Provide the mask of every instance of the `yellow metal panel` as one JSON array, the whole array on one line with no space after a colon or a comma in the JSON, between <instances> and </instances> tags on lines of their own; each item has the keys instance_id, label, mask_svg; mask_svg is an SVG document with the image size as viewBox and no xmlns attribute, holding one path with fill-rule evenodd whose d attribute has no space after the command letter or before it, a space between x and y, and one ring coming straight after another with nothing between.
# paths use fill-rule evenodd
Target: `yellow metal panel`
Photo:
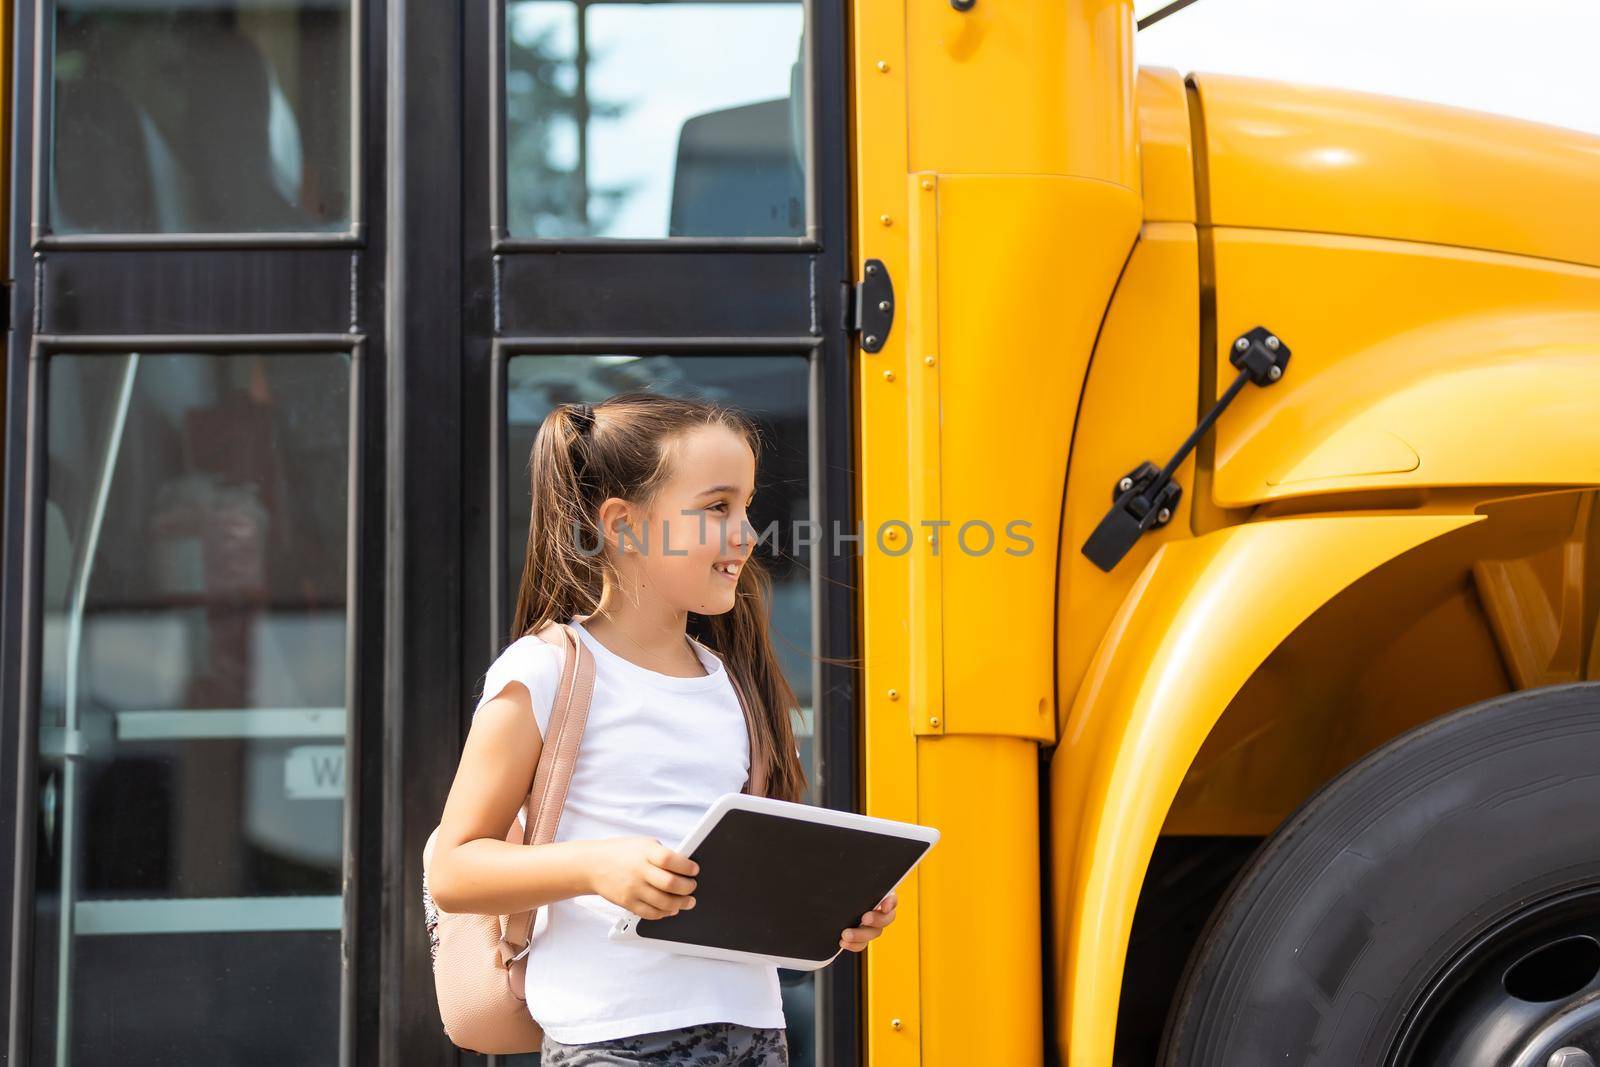
<instances>
[{"instance_id":1,"label":"yellow metal panel","mask_svg":"<svg viewBox=\"0 0 1600 1067\"><path fill-rule=\"evenodd\" d=\"M1595 490L1524 493L1476 489L1450 492L1458 510L1484 514L1485 520L1409 551L1395 564L1378 568L1342 591L1295 629L1253 673L1208 735L1169 811L1161 834L1270 834L1318 786L1393 736L1459 708L1521 688L1579 680L1583 675L1582 651L1600 607L1600 528L1594 519ZM1448 494L1430 490L1430 502Z\"/></svg>"},{"instance_id":2,"label":"yellow metal panel","mask_svg":"<svg viewBox=\"0 0 1600 1067\"><path fill-rule=\"evenodd\" d=\"M1062 499L1073 416L1105 305L1137 232L1140 205L1130 189L1084 178L946 177L938 183L938 350L915 353L937 361L945 403L941 409L940 452L944 528L939 557L943 573L944 730L1011 735L1055 740L1053 657L1054 597Z\"/></svg>"},{"instance_id":3,"label":"yellow metal panel","mask_svg":"<svg viewBox=\"0 0 1600 1067\"><path fill-rule=\"evenodd\" d=\"M962 13L943 2L906 5L910 93L909 170L944 173L994 173L1085 176L1136 189L1138 180L1133 109L1133 22L1129 0L1014 0L980 3Z\"/></svg>"},{"instance_id":4,"label":"yellow metal panel","mask_svg":"<svg viewBox=\"0 0 1600 1067\"><path fill-rule=\"evenodd\" d=\"M1108 625L1138 574L1158 548L1171 539L1188 537L1194 463L1192 454L1173 474L1185 491L1169 524L1143 535L1116 569L1104 573L1079 550L1109 508L1116 482L1145 459L1162 465L1193 428L1199 386L1197 361L1182 356L1199 350L1199 328L1196 236L1194 226L1181 223L1146 223L1120 280L1095 349L1075 430L1059 550L1061 588L1056 607L1057 683L1062 718Z\"/></svg>"},{"instance_id":5,"label":"yellow metal panel","mask_svg":"<svg viewBox=\"0 0 1600 1067\"><path fill-rule=\"evenodd\" d=\"M908 197L910 209L910 269L905 299L901 301L906 320L907 468L910 508L904 519L910 568L911 690L909 729L918 734L946 731L944 633L943 554L948 550L940 527L925 525L943 516L941 451L942 441L941 383L944 375L940 357L939 240L939 186L932 174L911 176Z\"/></svg>"},{"instance_id":6,"label":"yellow metal panel","mask_svg":"<svg viewBox=\"0 0 1600 1067\"><path fill-rule=\"evenodd\" d=\"M1191 126L1184 81L1179 72L1172 68L1140 67L1137 74L1138 144L1145 220L1195 222L1196 216Z\"/></svg>"},{"instance_id":7,"label":"yellow metal panel","mask_svg":"<svg viewBox=\"0 0 1600 1067\"><path fill-rule=\"evenodd\" d=\"M1480 515L1293 517L1249 524L1163 545L1139 576L1115 617L1080 689L1050 771L1053 870L1051 907L1056 934L1053 965L1065 995L1058 1039L1073 1066L1110 1064L1118 998L1129 931L1144 872L1164 819L1192 760L1223 709L1274 648L1320 606L1371 569L1435 537L1482 520Z\"/></svg>"},{"instance_id":8,"label":"yellow metal panel","mask_svg":"<svg viewBox=\"0 0 1600 1067\"><path fill-rule=\"evenodd\" d=\"M1600 266L1600 136L1458 108L1368 94L1233 76L1200 73L1191 77L1199 88L1205 124L1213 222L1218 225L1359 234L1497 250Z\"/></svg>"},{"instance_id":9,"label":"yellow metal panel","mask_svg":"<svg viewBox=\"0 0 1600 1067\"><path fill-rule=\"evenodd\" d=\"M1480 559L1473 562L1474 583L1495 633L1501 656L1519 689L1567 683L1600 677L1600 493L1585 493L1573 502L1574 518L1558 544L1538 555L1515 559Z\"/></svg>"},{"instance_id":10,"label":"yellow metal panel","mask_svg":"<svg viewBox=\"0 0 1600 1067\"><path fill-rule=\"evenodd\" d=\"M1293 350L1284 379L1268 388L1247 387L1218 423L1213 500L1227 507L1318 493L1428 486L1600 484L1600 420L1595 420L1593 398L1600 395L1600 269L1505 254L1366 238L1221 228L1213 231L1217 298L1217 377L1219 389L1235 376L1226 351L1233 338L1259 322L1278 332Z\"/></svg>"},{"instance_id":11,"label":"yellow metal panel","mask_svg":"<svg viewBox=\"0 0 1600 1067\"><path fill-rule=\"evenodd\" d=\"M863 812L908 821L926 821L918 809L917 740L908 728L910 678L909 565L901 544L879 539L880 524L910 514L904 442L908 432L906 388L904 293L896 324L879 353L859 353L857 397L859 408L858 480L864 537L861 566ZM852 4L854 50L851 67L856 134L853 143L855 281L861 280L861 265L867 258L880 258L897 281L910 277L906 236L906 101L903 9L899 3ZM943 862L947 839L900 885L896 924L864 953L863 1044L867 1061L877 1067L909 1067L923 1059L918 950L924 926L918 888L921 879Z\"/></svg>"},{"instance_id":12,"label":"yellow metal panel","mask_svg":"<svg viewBox=\"0 0 1600 1067\"><path fill-rule=\"evenodd\" d=\"M1038 821L1038 746L1033 742L1012 738L951 736L922 740L919 756L919 784L924 818L943 829L943 837L922 866L924 987L923 992L923 1065L1026 1067L1042 1063L1044 1031L1041 993L1040 872Z\"/></svg>"},{"instance_id":13,"label":"yellow metal panel","mask_svg":"<svg viewBox=\"0 0 1600 1067\"><path fill-rule=\"evenodd\" d=\"M852 9L854 281L869 257L884 261L897 288L896 322L883 349L858 359L860 507L866 534L862 560L863 744L865 811L940 826L942 844L903 886L898 924L865 954L864 1052L873 1066L935 1062L1037 1063L1042 1047L1038 912L1036 739L1053 737L1053 710L1037 701L1049 692L1050 628L1054 596L1053 562L1068 436L1094 328L1139 224L1132 98L1132 8L1128 0L1025 0L955 12L946 4L857 3ZM980 589L995 574L930 552L923 521L965 522L992 504L994 491L1034 522L1035 557ZM1013 615L1040 627L1028 662L1003 687L994 683L1016 659L986 660L1005 636L1023 632ZM965 896L976 885L990 909L985 945L973 945ZM896 520L920 535L910 546L890 536ZM1024 737L969 736L995 729Z\"/></svg>"}]
</instances>

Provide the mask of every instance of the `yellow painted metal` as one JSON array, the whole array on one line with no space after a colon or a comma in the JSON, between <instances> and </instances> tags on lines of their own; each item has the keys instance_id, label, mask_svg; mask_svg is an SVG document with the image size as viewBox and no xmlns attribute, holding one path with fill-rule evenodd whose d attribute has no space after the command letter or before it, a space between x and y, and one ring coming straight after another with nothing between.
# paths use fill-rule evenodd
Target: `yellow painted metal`
<instances>
[{"instance_id":1,"label":"yellow painted metal","mask_svg":"<svg viewBox=\"0 0 1600 1067\"><path fill-rule=\"evenodd\" d=\"M1042 884L1039 842L1038 746L1026 739L955 735L923 741L918 756L918 783L923 819L943 830L939 845L924 863L921 888L929 921L923 932L923 1064L1006 1067L1042 1063L1044 1037L1039 896L1032 889ZM940 850L946 850L937 865L931 862Z\"/></svg>"},{"instance_id":2,"label":"yellow painted metal","mask_svg":"<svg viewBox=\"0 0 1600 1067\"><path fill-rule=\"evenodd\" d=\"M1600 615L1600 528L1593 519L1600 492L1591 489L1527 492L1477 489L1372 497L1363 507L1472 510L1486 519L1420 546L1342 590L1276 647L1229 704L1194 758L1163 825L1162 834L1269 834L1311 793L1347 766L1396 735L1451 711L1522 688L1600 677L1600 653L1595 636Z\"/></svg>"},{"instance_id":3,"label":"yellow painted metal","mask_svg":"<svg viewBox=\"0 0 1600 1067\"><path fill-rule=\"evenodd\" d=\"M1259 322L1278 332L1293 349L1287 374L1271 388L1245 390L1217 426L1213 498L1224 507L1331 492L1440 486L1600 484L1600 421L1593 417L1593 398L1600 395L1600 269L1491 252L1359 237L1222 228L1213 231L1217 317L1217 382L1222 387L1235 375L1225 351L1233 338Z\"/></svg>"},{"instance_id":4,"label":"yellow painted metal","mask_svg":"<svg viewBox=\"0 0 1600 1067\"><path fill-rule=\"evenodd\" d=\"M1558 541L1538 553L1514 558L1480 559L1473 561L1474 585L1482 601L1502 654L1517 689L1569 683L1600 677L1600 493L1584 493L1574 501L1571 522Z\"/></svg>"},{"instance_id":5,"label":"yellow painted metal","mask_svg":"<svg viewBox=\"0 0 1600 1067\"><path fill-rule=\"evenodd\" d=\"M905 3L906 41L910 50L907 83L910 102L908 170L944 173L1069 175L1095 178L1134 189L1138 184L1133 107L1133 23L1128 0L1025 0L977 5L962 13L946 3Z\"/></svg>"},{"instance_id":6,"label":"yellow painted metal","mask_svg":"<svg viewBox=\"0 0 1600 1067\"><path fill-rule=\"evenodd\" d=\"M880 352L859 354L859 479L864 529L862 602L865 811L939 825L942 843L904 886L897 927L867 953L864 1032L866 1061L878 1065L971 1063L973 1019L982 1018L985 1061L1025 1066L1043 1059L1037 780L1038 742L1054 739L1056 716L1051 675L1054 571L1072 420L1099 321L1141 222L1133 125L1132 10L1128 0L1026 0L956 12L946 4L858 4L853 7L854 195L855 281L869 257L885 262L898 292L895 325ZM961 526L976 520L995 530L992 550L964 552ZM968 527L965 547L985 548L981 527ZM1021 521L1030 545L1017 540L1006 529Z\"/></svg>"},{"instance_id":7,"label":"yellow painted metal","mask_svg":"<svg viewBox=\"0 0 1600 1067\"><path fill-rule=\"evenodd\" d=\"M1042 1059L1035 746L1060 739L1051 767L1052 967L1064 996L1056 1038L1073 1066L1109 1064L1127 936L1150 853L1159 833L1254 823L1265 809L1237 804L1253 725L1307 753L1333 719L1254 719L1282 675L1260 669L1277 650L1343 617L1323 609L1343 596L1352 612L1404 584L1441 589L1471 568L1443 535L1484 525L1479 487L1600 484L1600 441L1573 407L1600 390L1600 226L1586 209L1600 191L1595 139L1450 109L1204 75L1196 92L1168 68L1132 72L1126 2L1013 4L859 4L854 7L855 261L882 259L897 284L896 325L882 351L859 359L866 810L941 826L943 842L903 890L902 927L867 956L865 1042L871 1064L971 1062L971 1019L983 1018L986 1061L1025 1064ZM1162 463L1233 374L1224 346L1260 321L1283 335L1296 353L1284 382L1242 394L1210 440L1177 471L1187 493L1171 524L1144 537L1111 575L1092 568L1077 550L1109 504L1114 481L1144 459ZM1566 599L1538 600L1549 568L1506 558L1479 571L1505 629L1560 601L1541 641L1498 635L1534 671L1571 672L1595 640L1586 623L1594 568L1557 582ZM1433 632L1494 641L1465 594L1441 598ZM1343 742L1366 743L1399 721L1382 707L1362 710ZM1326 771L1310 758L1285 770L1269 808ZM1402 555L1420 564L1391 582L1356 584ZM1493 690L1502 678L1462 674L1443 694ZM1011 520L1027 522L1028 554L1005 554ZM985 522L997 540L981 554L960 531ZM1237 699L1237 712L1203 756L1212 728ZM1316 513L1337 493L1349 512ZM1564 551L1593 551L1587 534Z\"/></svg>"},{"instance_id":8,"label":"yellow painted metal","mask_svg":"<svg viewBox=\"0 0 1600 1067\"><path fill-rule=\"evenodd\" d=\"M879 259L898 282L896 324L878 353L859 352L856 396L858 407L857 475L863 530L860 603L863 663L860 705L863 809L867 814L919 822L918 741L907 725L914 705L911 689L911 572L904 532L886 523L909 516L907 364L908 301L904 283L910 276L906 220L907 158L904 12L898 3L852 4L852 94L855 122L852 144L855 282L867 257ZM920 884L944 863L951 842L945 840L900 885L896 924L863 956L862 1047L868 1064L898 1067L922 1063L925 1040L922 1022L920 946L926 927Z\"/></svg>"},{"instance_id":9,"label":"yellow painted metal","mask_svg":"<svg viewBox=\"0 0 1600 1067\"><path fill-rule=\"evenodd\" d=\"M942 399L940 474L948 536L942 559L945 731L1030 737L1047 743L1055 740L1054 597L1040 594L1055 584L1072 419L1103 311L1138 229L1138 201L1130 190L1105 182L1080 178L956 176L939 181L938 310ZM994 534L988 550L982 524ZM1096 496L1108 498L1110 482Z\"/></svg>"},{"instance_id":10,"label":"yellow painted metal","mask_svg":"<svg viewBox=\"0 0 1600 1067\"><path fill-rule=\"evenodd\" d=\"M1203 106L1212 221L1217 225L1374 236L1494 250L1600 266L1600 137L1568 129L1445 106L1361 93L1233 76L1202 74L1194 76Z\"/></svg>"},{"instance_id":11,"label":"yellow painted metal","mask_svg":"<svg viewBox=\"0 0 1600 1067\"><path fill-rule=\"evenodd\" d=\"M1055 603L1057 690L1064 704L1069 704L1103 635L1136 576L1161 545L1188 535L1195 458L1191 454L1174 474L1184 491L1171 522L1144 535L1112 572L1102 572L1079 549L1109 508L1116 482L1145 459L1162 464L1193 429L1198 388L1198 359L1180 359L1182 353L1198 353L1198 270L1195 227L1184 223L1145 223L1110 305L1088 374L1074 436L1059 549L1060 591ZM1128 399L1137 398L1136 412Z\"/></svg>"},{"instance_id":12,"label":"yellow painted metal","mask_svg":"<svg viewBox=\"0 0 1600 1067\"><path fill-rule=\"evenodd\" d=\"M1143 216L1148 221L1196 222L1193 149L1184 78L1173 68L1141 67L1137 71L1136 91L1143 208Z\"/></svg>"},{"instance_id":13,"label":"yellow painted metal","mask_svg":"<svg viewBox=\"0 0 1600 1067\"><path fill-rule=\"evenodd\" d=\"M935 174L911 174L908 195L910 245L908 287L900 306L906 320L907 470L910 510L904 519L909 540L907 547L911 572L909 610L911 637L909 648L912 701L909 726L913 734L941 734L949 727L944 688L946 665L944 639L944 562L950 546L936 522L944 513L941 488L943 476L941 391L948 355L940 347L939 245L939 189Z\"/></svg>"},{"instance_id":14,"label":"yellow painted metal","mask_svg":"<svg viewBox=\"0 0 1600 1067\"><path fill-rule=\"evenodd\" d=\"M1483 520L1472 513L1288 518L1242 525L1162 545L1139 574L1101 643L1073 705L1050 771L1053 928L1057 931L1052 966L1064 995L1057 1039L1073 1065L1110 1065L1124 955L1142 877L1167 812L1194 757L1223 709L1277 645L1326 601L1379 565L1448 532Z\"/></svg>"}]
</instances>

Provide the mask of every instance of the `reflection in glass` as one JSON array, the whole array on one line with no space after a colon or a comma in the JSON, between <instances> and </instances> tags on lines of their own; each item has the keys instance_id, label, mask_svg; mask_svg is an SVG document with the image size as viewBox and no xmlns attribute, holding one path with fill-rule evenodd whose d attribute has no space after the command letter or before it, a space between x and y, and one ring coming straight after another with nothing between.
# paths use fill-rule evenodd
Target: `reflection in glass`
<instances>
[{"instance_id":1,"label":"reflection in glass","mask_svg":"<svg viewBox=\"0 0 1600 1067\"><path fill-rule=\"evenodd\" d=\"M351 19L349 0L204 0L162 3L157 0L57 0L54 39L54 88L49 201L51 228L59 234L339 231L349 226L352 134L350 87Z\"/></svg>"},{"instance_id":2,"label":"reflection in glass","mask_svg":"<svg viewBox=\"0 0 1600 1067\"><path fill-rule=\"evenodd\" d=\"M806 137L803 4L799 0L629 3L604 0L512 0L507 4L505 116L507 225L512 236L540 238L654 238L700 236L799 236L805 234Z\"/></svg>"},{"instance_id":3,"label":"reflection in glass","mask_svg":"<svg viewBox=\"0 0 1600 1067\"><path fill-rule=\"evenodd\" d=\"M527 462L538 427L549 411L562 402L599 402L611 394L633 389L709 399L739 407L759 424L763 441L755 497L748 519L762 540L755 552L772 577L772 642L802 708L792 725L810 787L804 803L818 804L815 752L816 720L812 672L812 540L827 542L810 531L809 431L807 406L809 367L804 356L525 355L512 358L507 366L507 507L503 569L507 604L514 604L531 509ZM811 1067L815 1053L814 973L779 969L793 1067Z\"/></svg>"},{"instance_id":4,"label":"reflection in glass","mask_svg":"<svg viewBox=\"0 0 1600 1067\"><path fill-rule=\"evenodd\" d=\"M346 732L345 665L350 356L329 353L250 356L135 354L50 356L39 736L34 962L34 1063L325 1063L338 1061Z\"/></svg>"}]
</instances>

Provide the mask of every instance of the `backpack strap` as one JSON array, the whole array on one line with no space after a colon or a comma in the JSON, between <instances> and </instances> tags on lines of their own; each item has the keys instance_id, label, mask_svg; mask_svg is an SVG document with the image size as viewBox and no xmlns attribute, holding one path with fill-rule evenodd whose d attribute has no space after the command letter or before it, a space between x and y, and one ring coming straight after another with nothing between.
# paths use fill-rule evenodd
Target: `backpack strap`
<instances>
[{"instance_id":1,"label":"backpack strap","mask_svg":"<svg viewBox=\"0 0 1600 1067\"><path fill-rule=\"evenodd\" d=\"M561 650L563 666L533 783L523 807L523 844L545 844L554 839L568 791L593 694L595 665L591 654L568 625L552 621L537 636ZM505 917L499 948L500 965L508 967L530 949L536 908Z\"/></svg>"}]
</instances>

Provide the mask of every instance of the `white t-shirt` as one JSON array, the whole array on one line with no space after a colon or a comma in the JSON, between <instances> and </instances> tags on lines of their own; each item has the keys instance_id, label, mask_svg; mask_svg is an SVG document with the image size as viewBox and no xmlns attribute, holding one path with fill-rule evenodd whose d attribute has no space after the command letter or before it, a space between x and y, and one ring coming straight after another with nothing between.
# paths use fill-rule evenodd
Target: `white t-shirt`
<instances>
[{"instance_id":1,"label":"white t-shirt","mask_svg":"<svg viewBox=\"0 0 1600 1067\"><path fill-rule=\"evenodd\" d=\"M697 642L695 650L709 674L697 677L675 677L644 668L608 650L576 620L570 621L595 660L595 688L555 842L642 835L674 848L718 796L743 789L749 770L749 739L744 714L719 659ZM535 913L535 941L528 956L526 995L531 1014L556 1042L583 1043L721 1020L765 1029L785 1027L777 966L694 957L608 941L609 928L626 911L596 893L552 902ZM528 686L541 737L545 737L562 663L559 650L532 634L511 643L490 666L475 713L514 679Z\"/></svg>"}]
</instances>

